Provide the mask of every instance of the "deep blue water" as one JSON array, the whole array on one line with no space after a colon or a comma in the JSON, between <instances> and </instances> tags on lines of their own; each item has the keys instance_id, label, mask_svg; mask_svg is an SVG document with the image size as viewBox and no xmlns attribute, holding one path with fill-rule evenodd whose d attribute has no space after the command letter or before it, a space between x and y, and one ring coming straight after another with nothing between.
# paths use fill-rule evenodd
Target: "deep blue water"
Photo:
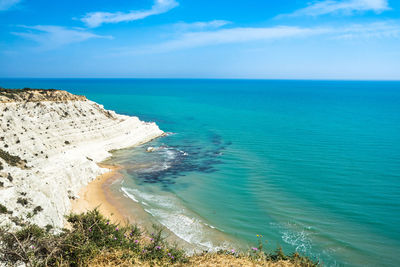
<instances>
[{"instance_id":1,"label":"deep blue water","mask_svg":"<svg viewBox=\"0 0 400 267\"><path fill-rule=\"evenodd\" d=\"M25 87L66 89L74 93L84 94L90 99L120 113L139 116L142 120L155 121L164 131L174 133L144 146L115 153L114 160L125 166L125 181L120 187L154 219L185 240L205 247L218 245L212 236L219 232L232 239L251 246L257 243L257 234L262 234L268 242L267 248L274 249L281 245L286 252L298 251L321 261L328 266L399 266L400 232L400 82L287 81L217 80L151 80L117 79L0 79L0 86L15 88ZM158 149L152 153L144 152L150 144Z\"/></svg>"}]
</instances>

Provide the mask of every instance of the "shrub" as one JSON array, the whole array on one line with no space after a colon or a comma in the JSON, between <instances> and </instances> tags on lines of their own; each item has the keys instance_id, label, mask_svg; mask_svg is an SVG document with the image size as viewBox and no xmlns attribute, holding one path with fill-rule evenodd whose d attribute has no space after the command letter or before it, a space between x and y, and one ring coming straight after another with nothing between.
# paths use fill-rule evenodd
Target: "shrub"
<instances>
[{"instance_id":1,"label":"shrub","mask_svg":"<svg viewBox=\"0 0 400 267\"><path fill-rule=\"evenodd\" d=\"M7 208L3 205L1 203L0 206L0 214L4 214L8 212Z\"/></svg>"},{"instance_id":2,"label":"shrub","mask_svg":"<svg viewBox=\"0 0 400 267\"><path fill-rule=\"evenodd\" d=\"M36 206L33 211L35 215L39 212L43 211L43 208L40 206Z\"/></svg>"},{"instance_id":3,"label":"shrub","mask_svg":"<svg viewBox=\"0 0 400 267\"><path fill-rule=\"evenodd\" d=\"M0 150L0 158L1 158L5 161L10 165L12 166L16 166L22 162L23 160L18 156L14 156L5 151L1 149Z\"/></svg>"},{"instance_id":4,"label":"shrub","mask_svg":"<svg viewBox=\"0 0 400 267\"><path fill-rule=\"evenodd\" d=\"M49 231L53 229L53 226L49 224L48 224L45 226L46 232L51 232Z\"/></svg>"},{"instance_id":5,"label":"shrub","mask_svg":"<svg viewBox=\"0 0 400 267\"><path fill-rule=\"evenodd\" d=\"M21 198L20 196L17 200L17 203L21 204L22 206L26 206L28 204L28 200L25 198Z\"/></svg>"},{"instance_id":6,"label":"shrub","mask_svg":"<svg viewBox=\"0 0 400 267\"><path fill-rule=\"evenodd\" d=\"M94 266L139 266L143 265L150 266L166 266L175 265L182 266L186 263L190 266L196 266L198 262L205 266L223 265L214 263L218 263L222 256L230 260L239 259L239 264L228 264L232 265L242 265L243 260L251 266L270 266L272 262L277 262L283 260L292 262L295 266L318 266L314 262L307 258L294 254L287 257L279 248L275 253L269 254L257 248L252 254L237 253L233 251L220 251L216 253L205 252L200 255L186 256L184 251L168 244L164 240L161 229L155 227L155 233L146 236L136 225L123 226L111 223L96 210L81 214L73 214L66 217L70 227L57 233L51 232L52 226L48 225L45 229L34 225L26 225L20 230L14 233L0 228L0 262L12 266L22 262L31 266L87 266L94 263ZM287 266L283 264L278 266Z\"/></svg>"},{"instance_id":7,"label":"shrub","mask_svg":"<svg viewBox=\"0 0 400 267\"><path fill-rule=\"evenodd\" d=\"M147 244L143 240L142 232L135 225L123 226L111 223L100 214L96 209L92 211L78 215L74 214L67 217L71 229L63 229L59 234L54 234L47 230L34 225L29 225L15 233L8 232L4 229L0 230L0 243L4 244L0 249L0 262L12 264L19 262L23 262L30 265L39 266L87 266L91 259L92 259L100 254L121 251L127 260L142 259L147 261L168 263L185 261L184 252L173 249L169 249L162 239L161 234L157 233L155 239Z\"/></svg>"}]
</instances>

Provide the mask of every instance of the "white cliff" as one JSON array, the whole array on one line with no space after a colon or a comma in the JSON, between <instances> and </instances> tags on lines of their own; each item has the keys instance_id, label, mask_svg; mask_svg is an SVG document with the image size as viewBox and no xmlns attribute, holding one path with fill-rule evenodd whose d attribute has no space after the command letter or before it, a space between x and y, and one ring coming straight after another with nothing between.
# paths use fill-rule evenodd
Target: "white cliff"
<instances>
[{"instance_id":1,"label":"white cliff","mask_svg":"<svg viewBox=\"0 0 400 267\"><path fill-rule=\"evenodd\" d=\"M8 212L0 212L0 226L13 225L13 218L21 217L41 226L51 225L55 227L62 227L64 222L64 215L70 211L70 199L76 197L79 189L87 184L101 174L105 173L109 169L100 168L96 163L104 160L111 155L108 151L142 144L164 134L155 123L142 122L136 117L119 115L112 111L107 111L100 105L88 100L84 97L70 94L64 91L52 90L24 90L15 91L0 89L0 204L7 208Z\"/></svg>"}]
</instances>

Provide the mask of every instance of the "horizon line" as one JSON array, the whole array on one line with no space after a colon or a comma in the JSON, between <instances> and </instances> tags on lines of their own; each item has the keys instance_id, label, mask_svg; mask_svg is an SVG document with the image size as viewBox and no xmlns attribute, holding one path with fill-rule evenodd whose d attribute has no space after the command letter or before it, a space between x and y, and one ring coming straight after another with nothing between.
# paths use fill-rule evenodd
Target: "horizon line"
<instances>
[{"instance_id":1,"label":"horizon line","mask_svg":"<svg viewBox=\"0 0 400 267\"><path fill-rule=\"evenodd\" d=\"M55 80L68 79L97 79L110 80L114 79L137 80L236 80L273 81L342 81L377 82L400 82L400 78L398 79L334 79L316 78L318 79L300 78L193 78L189 77L182 78L160 77L100 77L0 77L0 80L13 79L46 79L51 80L51 79Z\"/></svg>"}]
</instances>

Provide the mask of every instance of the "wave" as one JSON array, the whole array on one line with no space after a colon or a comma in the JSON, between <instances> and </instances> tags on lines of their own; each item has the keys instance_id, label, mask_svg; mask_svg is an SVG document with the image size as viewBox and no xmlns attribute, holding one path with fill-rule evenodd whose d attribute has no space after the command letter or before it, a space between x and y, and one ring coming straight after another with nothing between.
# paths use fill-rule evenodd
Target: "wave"
<instances>
[{"instance_id":1,"label":"wave","mask_svg":"<svg viewBox=\"0 0 400 267\"><path fill-rule=\"evenodd\" d=\"M270 223L271 227L278 230L281 235L281 239L287 244L291 245L296 251L301 253L305 255L308 255L312 258L320 259L322 258L329 259L329 263L324 263L324 265L334 267L339 266L333 254L335 253L334 249L325 249L319 252L315 252L313 248L312 235L313 231L311 226L302 226L298 224L292 223Z\"/></svg>"},{"instance_id":2,"label":"wave","mask_svg":"<svg viewBox=\"0 0 400 267\"><path fill-rule=\"evenodd\" d=\"M206 223L181 205L179 201L170 196L142 192L136 189L122 187L122 190L126 196L134 201L143 205L144 210L161 224L181 239L199 248L211 251L216 251L220 249L225 248L228 244L214 244L210 239L213 231L217 231L215 227Z\"/></svg>"},{"instance_id":3,"label":"wave","mask_svg":"<svg viewBox=\"0 0 400 267\"><path fill-rule=\"evenodd\" d=\"M155 147L150 146L145 149L149 153L153 154L153 160L148 168L141 168L136 170L136 173L139 174L157 173L165 171L178 164L183 159L181 158L189 155L186 151L163 145Z\"/></svg>"},{"instance_id":4,"label":"wave","mask_svg":"<svg viewBox=\"0 0 400 267\"><path fill-rule=\"evenodd\" d=\"M137 203L139 203L139 201L133 196L135 195L130 194L123 186L121 189L125 196L126 196L132 200Z\"/></svg>"},{"instance_id":5,"label":"wave","mask_svg":"<svg viewBox=\"0 0 400 267\"><path fill-rule=\"evenodd\" d=\"M286 243L294 247L296 251L304 253L309 253L312 248L312 240L309 233L310 227L302 227L296 224L288 223L271 223L272 228L277 228L281 235L282 240Z\"/></svg>"}]
</instances>

